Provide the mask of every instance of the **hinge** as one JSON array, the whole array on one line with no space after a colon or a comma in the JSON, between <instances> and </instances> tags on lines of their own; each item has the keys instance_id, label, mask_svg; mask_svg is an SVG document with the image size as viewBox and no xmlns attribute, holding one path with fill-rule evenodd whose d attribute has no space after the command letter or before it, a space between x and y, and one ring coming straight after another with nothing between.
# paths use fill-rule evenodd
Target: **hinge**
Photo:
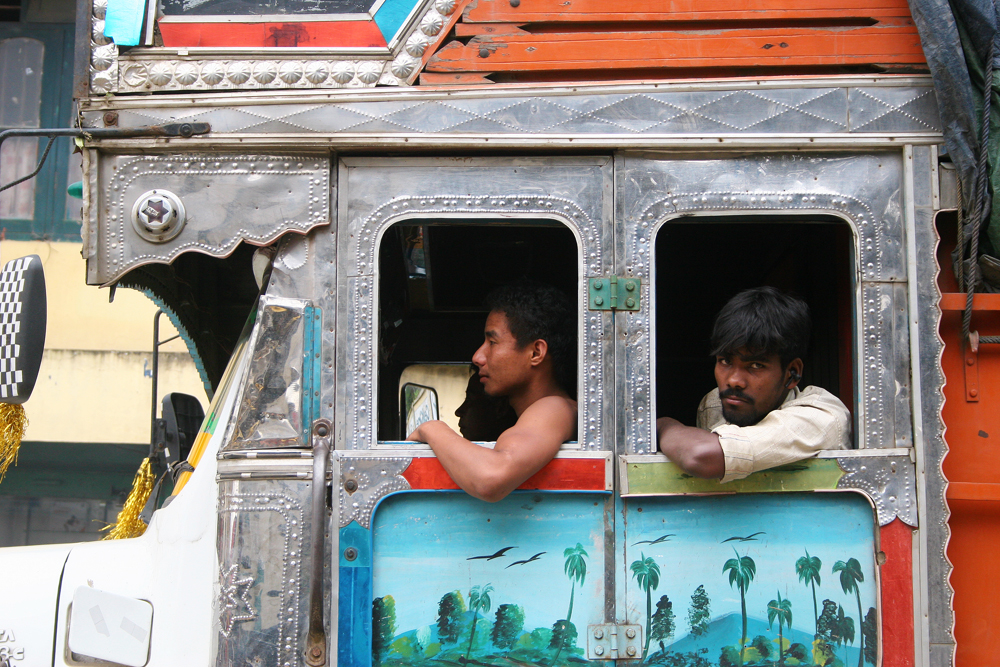
<instances>
[{"instance_id":1,"label":"hinge","mask_svg":"<svg viewBox=\"0 0 1000 667\"><path fill-rule=\"evenodd\" d=\"M595 660L640 659L642 654L642 627L638 625L599 624L588 626L587 654L588 660Z\"/></svg>"},{"instance_id":2,"label":"hinge","mask_svg":"<svg viewBox=\"0 0 1000 667\"><path fill-rule=\"evenodd\" d=\"M590 278L589 283L589 310L609 310L640 311L641 278L620 278L615 275L608 278Z\"/></svg>"}]
</instances>

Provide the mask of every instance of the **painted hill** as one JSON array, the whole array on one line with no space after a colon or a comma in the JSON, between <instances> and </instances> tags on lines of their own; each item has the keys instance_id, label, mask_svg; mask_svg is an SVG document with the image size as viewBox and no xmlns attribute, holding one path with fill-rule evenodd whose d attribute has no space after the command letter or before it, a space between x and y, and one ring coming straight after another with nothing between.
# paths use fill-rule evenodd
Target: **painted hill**
<instances>
[{"instance_id":1,"label":"painted hill","mask_svg":"<svg viewBox=\"0 0 1000 667\"><path fill-rule=\"evenodd\" d=\"M723 646L737 646L741 634L742 616L734 612L711 620L707 633L698 637L688 634L667 646L667 650L679 653L695 652L706 647L708 652L705 656L715 664ZM750 639L762 635L773 640L778 639L777 624L769 629L766 620L748 616L747 627L747 634ZM800 643L805 645L811 657L814 634L794 628L783 630L783 635L791 643ZM857 664L860 649L857 644L846 648L846 665L852 666ZM845 657L845 649L841 646L835 653L843 661ZM655 644L651 644L649 653L653 654Z\"/></svg>"}]
</instances>

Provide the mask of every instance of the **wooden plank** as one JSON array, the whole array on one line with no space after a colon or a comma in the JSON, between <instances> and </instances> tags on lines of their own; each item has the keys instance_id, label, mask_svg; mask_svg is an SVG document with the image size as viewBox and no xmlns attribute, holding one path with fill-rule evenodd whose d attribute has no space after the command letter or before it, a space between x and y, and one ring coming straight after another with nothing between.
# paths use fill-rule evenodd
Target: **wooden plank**
<instances>
[{"instance_id":1,"label":"wooden plank","mask_svg":"<svg viewBox=\"0 0 1000 667\"><path fill-rule=\"evenodd\" d=\"M1000 293L975 293L973 299L973 311L1000 311ZM966 306L967 296L965 293L943 293L941 296L940 306L943 311L964 311Z\"/></svg>"},{"instance_id":2,"label":"wooden plank","mask_svg":"<svg viewBox=\"0 0 1000 667\"><path fill-rule=\"evenodd\" d=\"M430 58L425 69L430 72L476 71L481 72L648 68L786 67L826 65L888 64L925 64L917 31L903 28L858 28L834 30L805 29L791 30L752 30L634 33L582 33L475 37L466 46L457 41L448 44Z\"/></svg>"},{"instance_id":3,"label":"wooden plank","mask_svg":"<svg viewBox=\"0 0 1000 667\"><path fill-rule=\"evenodd\" d=\"M508 0L480 0L469 4L463 15L463 22L504 22L509 23L579 21L613 22L618 21L646 21L768 19L839 17L867 17L878 11L883 15L910 16L907 0L747 0L737 3L727 0L616 0L612 3L605 0L523 0L514 8Z\"/></svg>"},{"instance_id":4,"label":"wooden plank","mask_svg":"<svg viewBox=\"0 0 1000 667\"><path fill-rule=\"evenodd\" d=\"M424 86L451 85L493 85L493 82L486 78L486 75L482 73L446 73L448 74L421 72L420 77L420 85Z\"/></svg>"}]
</instances>

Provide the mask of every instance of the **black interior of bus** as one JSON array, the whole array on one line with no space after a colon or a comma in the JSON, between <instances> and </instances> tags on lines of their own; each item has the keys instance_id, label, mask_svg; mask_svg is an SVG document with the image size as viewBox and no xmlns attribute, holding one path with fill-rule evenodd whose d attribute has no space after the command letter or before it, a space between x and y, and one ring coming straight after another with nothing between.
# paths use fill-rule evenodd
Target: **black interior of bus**
<instances>
[{"instance_id":1,"label":"black interior of bus","mask_svg":"<svg viewBox=\"0 0 1000 667\"><path fill-rule=\"evenodd\" d=\"M714 387L714 358L710 357L709 340L715 315L732 296L749 287L772 286L803 299L810 307L813 327L800 386L818 385L838 396L853 413L854 397L853 356L853 271L852 234L847 224L832 218L771 218L762 223L760 217L746 218L721 217L669 222L659 230L656 240L656 405L658 416L671 416L693 426L697 407L703 396Z\"/></svg>"},{"instance_id":2,"label":"black interior of bus","mask_svg":"<svg viewBox=\"0 0 1000 667\"><path fill-rule=\"evenodd\" d=\"M475 350L482 344L487 295L497 287L525 279L549 284L574 297L577 293L579 250L575 237L567 227L549 220L526 220L511 224L488 221L423 220L394 225L384 235L380 246L379 265L379 381L378 440L398 440L400 427L398 383L404 369L414 363L470 363Z\"/></svg>"}]
</instances>

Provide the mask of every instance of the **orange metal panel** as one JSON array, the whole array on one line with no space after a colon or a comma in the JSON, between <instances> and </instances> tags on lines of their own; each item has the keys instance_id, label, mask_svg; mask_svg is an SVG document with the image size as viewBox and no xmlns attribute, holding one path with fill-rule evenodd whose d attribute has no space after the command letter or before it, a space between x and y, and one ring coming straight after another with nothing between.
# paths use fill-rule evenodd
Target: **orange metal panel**
<instances>
[{"instance_id":1,"label":"orange metal panel","mask_svg":"<svg viewBox=\"0 0 1000 667\"><path fill-rule=\"evenodd\" d=\"M428 61L426 69L432 72L467 71L493 72L522 70L727 67L838 65L881 63L892 64L925 64L918 34L913 28L883 28L701 31L683 32L584 33L475 37L467 46L457 42L448 43Z\"/></svg>"},{"instance_id":2,"label":"orange metal panel","mask_svg":"<svg viewBox=\"0 0 1000 667\"><path fill-rule=\"evenodd\" d=\"M463 16L464 22L502 22L519 23L528 22L591 21L599 22L632 21L771 19L835 17L867 17L877 13L884 15L911 16L906 0L747 0L737 3L727 0L617 0L613 3L606 0L524 0L513 8L509 0L479 0L469 5Z\"/></svg>"}]
</instances>

